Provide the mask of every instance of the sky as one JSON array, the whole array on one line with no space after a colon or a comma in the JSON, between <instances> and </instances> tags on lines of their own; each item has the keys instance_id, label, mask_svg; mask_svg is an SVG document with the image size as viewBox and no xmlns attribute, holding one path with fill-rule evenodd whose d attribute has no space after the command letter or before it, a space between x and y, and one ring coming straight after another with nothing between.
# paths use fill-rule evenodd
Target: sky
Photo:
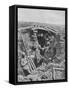
<instances>
[{"instance_id":1,"label":"sky","mask_svg":"<svg viewBox=\"0 0 69 90\"><path fill-rule=\"evenodd\" d=\"M45 23L52 24L61 25L65 25L65 11L53 10L48 10L44 9L46 10L40 9L32 9L22 8L18 8L18 22L36 22Z\"/></svg>"}]
</instances>

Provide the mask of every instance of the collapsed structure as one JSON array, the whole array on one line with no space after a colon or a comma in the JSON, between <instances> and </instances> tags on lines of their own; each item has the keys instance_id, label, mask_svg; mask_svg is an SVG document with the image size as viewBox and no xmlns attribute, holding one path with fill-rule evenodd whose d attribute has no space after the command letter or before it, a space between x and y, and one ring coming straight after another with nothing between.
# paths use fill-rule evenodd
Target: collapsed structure
<instances>
[{"instance_id":1,"label":"collapsed structure","mask_svg":"<svg viewBox=\"0 0 69 90\"><path fill-rule=\"evenodd\" d=\"M22 82L27 81L34 81L51 80L64 79L65 77L65 59L64 46L65 48L64 41L64 36L61 40L62 35L60 35L60 33L55 30L50 28L50 27L37 25L33 25L31 26L18 28L18 81Z\"/></svg>"}]
</instances>

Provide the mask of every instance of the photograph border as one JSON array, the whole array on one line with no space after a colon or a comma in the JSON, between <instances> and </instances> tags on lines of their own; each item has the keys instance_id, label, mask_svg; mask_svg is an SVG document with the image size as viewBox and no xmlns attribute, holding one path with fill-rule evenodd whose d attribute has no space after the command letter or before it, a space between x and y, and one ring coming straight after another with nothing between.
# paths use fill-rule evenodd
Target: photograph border
<instances>
[{"instance_id":1,"label":"photograph border","mask_svg":"<svg viewBox=\"0 0 69 90\"><path fill-rule=\"evenodd\" d=\"M15 84L17 85L21 84L19 85L24 84L33 84L46 83L50 83L54 82L52 83L61 82L67 82L67 70L68 72L67 67L67 8L55 7L49 7L39 6L35 6L21 5L14 5L15 7L15 26L16 24L15 29L15 35L16 33L15 37L15 41L14 39L15 43L15 53L16 51L15 56ZM65 67L65 79L61 80L62 79L57 80L53 80L43 81L38 81L24 82L18 82L17 79L18 70L17 72L18 65L17 67L18 61L18 8L22 8L35 9L49 10L56 10L65 11L65 60L66 58Z\"/></svg>"}]
</instances>

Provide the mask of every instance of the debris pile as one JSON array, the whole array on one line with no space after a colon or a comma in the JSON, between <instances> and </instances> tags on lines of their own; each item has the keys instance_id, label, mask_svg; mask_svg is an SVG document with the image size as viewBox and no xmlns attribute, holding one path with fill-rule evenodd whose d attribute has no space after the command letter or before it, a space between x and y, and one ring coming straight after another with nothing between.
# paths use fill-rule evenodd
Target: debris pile
<instances>
[{"instance_id":1,"label":"debris pile","mask_svg":"<svg viewBox=\"0 0 69 90\"><path fill-rule=\"evenodd\" d=\"M18 30L18 80L19 82L34 81L55 80L60 79L64 79L65 77L65 50L64 46L65 48L65 44L64 35L63 37L62 33L58 32L57 31L53 29L48 26L48 28L46 25L46 27L38 25L31 25L33 26L19 27Z\"/></svg>"}]
</instances>

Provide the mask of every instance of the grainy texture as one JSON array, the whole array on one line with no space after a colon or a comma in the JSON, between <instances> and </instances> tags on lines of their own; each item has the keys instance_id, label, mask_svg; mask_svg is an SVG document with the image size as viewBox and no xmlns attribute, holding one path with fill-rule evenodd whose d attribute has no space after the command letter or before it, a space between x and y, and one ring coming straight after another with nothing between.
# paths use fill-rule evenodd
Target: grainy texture
<instances>
[{"instance_id":1,"label":"grainy texture","mask_svg":"<svg viewBox=\"0 0 69 90\"><path fill-rule=\"evenodd\" d=\"M65 26L63 25L48 24L44 23L32 22L18 22L18 82L36 81L57 80L61 79L59 80L65 79Z\"/></svg>"}]
</instances>

